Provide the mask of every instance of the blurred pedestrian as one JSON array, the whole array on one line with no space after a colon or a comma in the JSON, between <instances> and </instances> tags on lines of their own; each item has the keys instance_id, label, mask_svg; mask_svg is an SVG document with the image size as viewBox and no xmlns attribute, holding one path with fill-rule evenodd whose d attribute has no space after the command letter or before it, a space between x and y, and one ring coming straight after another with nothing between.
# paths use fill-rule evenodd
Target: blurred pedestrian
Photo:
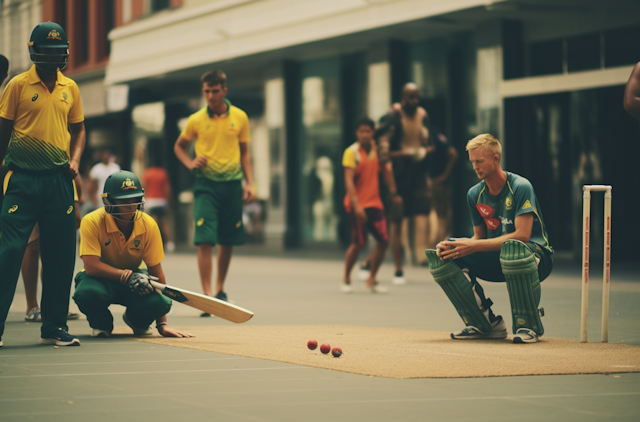
<instances>
[{"instance_id":1,"label":"blurred pedestrian","mask_svg":"<svg viewBox=\"0 0 640 422\"><path fill-rule=\"evenodd\" d=\"M639 121L640 119L640 62L635 65L626 86L624 96L624 107L626 111Z\"/></svg>"},{"instance_id":2,"label":"blurred pedestrian","mask_svg":"<svg viewBox=\"0 0 640 422\"><path fill-rule=\"evenodd\" d=\"M217 262L218 266L216 281L215 297L221 300L227 300L224 285L229 266L234 245L241 245L245 243L245 233L242 218L243 201L250 202L254 196L254 191L249 143L250 139L249 122L246 113L233 105L225 98L228 91L226 74L219 70L206 72L201 78L202 90L207 106L190 116L185 128L175 143L174 151L179 160L190 170L195 171L196 177L194 192L195 198L194 211L195 231L194 242L198 248L198 263L202 287L205 294L211 296L212 253L214 246L218 244ZM195 142L195 159L191 158L186 150L191 141ZM247 183L242 186L243 176ZM206 313L201 316L210 316Z\"/></svg>"},{"instance_id":3,"label":"blurred pedestrian","mask_svg":"<svg viewBox=\"0 0 640 422\"><path fill-rule=\"evenodd\" d=\"M427 178L428 191L431 198L431 211L429 216L428 239L428 248L433 249L438 242L447 238L449 229L451 198L451 186L450 179L451 173L458 158L458 154L455 148L450 144L445 136L436 128L432 127L430 131L430 142L435 148L428 158L428 180ZM420 262L422 266L428 266L426 259Z\"/></svg>"},{"instance_id":4,"label":"blurred pedestrian","mask_svg":"<svg viewBox=\"0 0 640 422\"><path fill-rule=\"evenodd\" d=\"M143 181L145 188L145 210L156 222L160 227L165 250L170 253L174 251L175 246L171 239L171 234L168 220L169 206L171 199L171 193L169 176L166 170L159 166L157 157L152 156L151 162L151 166L144 171L143 176Z\"/></svg>"},{"instance_id":5,"label":"blurred pedestrian","mask_svg":"<svg viewBox=\"0 0 640 422\"><path fill-rule=\"evenodd\" d=\"M120 167L113 158L112 151L106 147L101 153L101 161L94 165L89 172L89 178L96 180L98 192L102 193L104 189L104 185L108 177L121 169Z\"/></svg>"},{"instance_id":6,"label":"blurred pedestrian","mask_svg":"<svg viewBox=\"0 0 640 422\"><path fill-rule=\"evenodd\" d=\"M345 179L346 195L344 199L344 205L349 217L352 237L352 242L345 255L345 270L342 287L343 292L348 293L352 291L350 277L351 271L357 259L360 249L366 245L367 236L370 232L378 242L369 260L370 271L366 287L371 293L386 293L388 289L379 285L376 279L377 272L386 252L388 242L387 223L379 188L379 176L382 172L394 205L401 205L402 199L397 192L390 161L381 165L378 158L376 142L372 139L375 132L375 123L367 117L363 117L356 122L356 132L357 141L345 150L343 157L343 166L345 170Z\"/></svg>"},{"instance_id":7,"label":"blurred pedestrian","mask_svg":"<svg viewBox=\"0 0 640 422\"><path fill-rule=\"evenodd\" d=\"M403 86L401 102L393 104L389 113L382 118L377 137L379 141L379 154L382 161L391 160L398 193L402 199L401 205L391 205L389 214L390 222L389 227L391 248L395 269L393 284L405 284L406 280L404 275L402 261L402 232L404 227L406 232L409 226L409 219L413 218L416 257L421 257L427 246L427 235L429 216L431 206L427 190L426 155L435 149L429 145L428 118L426 110L419 106L421 96L418 86L412 82ZM409 249L405 254L408 258Z\"/></svg>"},{"instance_id":8,"label":"blurred pedestrian","mask_svg":"<svg viewBox=\"0 0 640 422\"><path fill-rule=\"evenodd\" d=\"M22 261L29 237L35 224L39 223L41 256L43 265L43 275L41 343L67 346L80 344L79 340L68 333L67 320L71 283L75 262L76 246L73 179L76 177L85 143L85 132L81 98L77 83L61 74L68 62L68 41L64 29L56 23L46 22L37 25L32 32L29 44L30 57L34 64L29 71L16 76L6 87L0 99L0 159L5 158L10 170L4 180L5 197L0 214L4 234L0 246L0 336L4 330L4 326L15 291Z\"/></svg>"}]
</instances>

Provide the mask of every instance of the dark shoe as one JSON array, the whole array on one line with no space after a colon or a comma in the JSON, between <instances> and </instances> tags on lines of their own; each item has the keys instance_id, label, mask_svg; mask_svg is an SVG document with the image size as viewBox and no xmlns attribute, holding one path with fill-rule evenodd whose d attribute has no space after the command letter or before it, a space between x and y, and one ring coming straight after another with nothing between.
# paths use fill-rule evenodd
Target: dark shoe
<instances>
[{"instance_id":1,"label":"dark shoe","mask_svg":"<svg viewBox=\"0 0 640 422\"><path fill-rule=\"evenodd\" d=\"M42 344L53 344L59 346L80 346L80 340L66 332L63 328L59 328L55 333L46 337L41 337L40 342Z\"/></svg>"},{"instance_id":2,"label":"dark shoe","mask_svg":"<svg viewBox=\"0 0 640 422\"><path fill-rule=\"evenodd\" d=\"M128 318L126 312L123 315L123 321L132 329L135 336L142 336L151 335L152 331L150 327L142 328L138 328L134 327Z\"/></svg>"},{"instance_id":3,"label":"dark shoe","mask_svg":"<svg viewBox=\"0 0 640 422\"><path fill-rule=\"evenodd\" d=\"M220 291L216 294L215 298L223 301L228 302L228 299L226 293L222 291Z\"/></svg>"},{"instance_id":4,"label":"dark shoe","mask_svg":"<svg viewBox=\"0 0 640 422\"><path fill-rule=\"evenodd\" d=\"M78 313L68 312L67 319L68 320L76 320L80 318L80 315Z\"/></svg>"}]
</instances>

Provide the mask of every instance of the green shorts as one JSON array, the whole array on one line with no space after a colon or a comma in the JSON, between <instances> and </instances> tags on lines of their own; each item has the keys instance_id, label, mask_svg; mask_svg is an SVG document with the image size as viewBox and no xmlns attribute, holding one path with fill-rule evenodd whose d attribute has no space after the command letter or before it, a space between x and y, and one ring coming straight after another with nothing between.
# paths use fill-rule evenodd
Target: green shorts
<instances>
[{"instance_id":1,"label":"green shorts","mask_svg":"<svg viewBox=\"0 0 640 422\"><path fill-rule=\"evenodd\" d=\"M197 177L194 190L194 216L195 228L194 245L209 244L215 245L220 244L226 246L243 245L245 241L245 232L242 217L242 211L243 207L242 196L243 189L240 180L234 181L213 181L204 177Z\"/></svg>"}]
</instances>

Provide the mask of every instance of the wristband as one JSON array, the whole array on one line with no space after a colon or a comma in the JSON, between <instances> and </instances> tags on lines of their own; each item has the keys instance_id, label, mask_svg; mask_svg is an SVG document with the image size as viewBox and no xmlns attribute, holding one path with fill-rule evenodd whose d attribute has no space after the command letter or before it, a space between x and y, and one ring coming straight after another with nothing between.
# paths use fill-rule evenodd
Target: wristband
<instances>
[{"instance_id":1,"label":"wristband","mask_svg":"<svg viewBox=\"0 0 640 422\"><path fill-rule=\"evenodd\" d=\"M128 269L124 269L120 277L120 283L125 284L126 284L130 276L132 275L133 271Z\"/></svg>"}]
</instances>

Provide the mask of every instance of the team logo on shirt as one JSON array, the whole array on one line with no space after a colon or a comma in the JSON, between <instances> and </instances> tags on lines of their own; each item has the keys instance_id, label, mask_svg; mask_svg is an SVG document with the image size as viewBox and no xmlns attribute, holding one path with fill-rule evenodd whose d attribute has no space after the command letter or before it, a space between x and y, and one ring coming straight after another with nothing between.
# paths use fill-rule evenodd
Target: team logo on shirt
<instances>
[{"instance_id":1,"label":"team logo on shirt","mask_svg":"<svg viewBox=\"0 0 640 422\"><path fill-rule=\"evenodd\" d=\"M47 37L47 39L50 39L61 40L60 34L57 30L53 29L54 30L50 31Z\"/></svg>"},{"instance_id":2,"label":"team logo on shirt","mask_svg":"<svg viewBox=\"0 0 640 422\"><path fill-rule=\"evenodd\" d=\"M240 222L239 220L236 225L236 228L239 228L242 224L241 220Z\"/></svg>"},{"instance_id":3,"label":"team logo on shirt","mask_svg":"<svg viewBox=\"0 0 640 422\"><path fill-rule=\"evenodd\" d=\"M498 229L500 225L500 221L494 218L485 218L484 220L487 226L490 230L496 230Z\"/></svg>"},{"instance_id":4,"label":"team logo on shirt","mask_svg":"<svg viewBox=\"0 0 640 422\"><path fill-rule=\"evenodd\" d=\"M68 105L67 98L68 100L68 95L65 91L64 93L63 91L62 96L64 98L59 101L63 102Z\"/></svg>"},{"instance_id":5,"label":"team logo on shirt","mask_svg":"<svg viewBox=\"0 0 640 422\"><path fill-rule=\"evenodd\" d=\"M483 204L477 204L476 206L478 211L483 218L490 218L494 216L495 210L491 207L489 205Z\"/></svg>"},{"instance_id":6,"label":"team logo on shirt","mask_svg":"<svg viewBox=\"0 0 640 422\"><path fill-rule=\"evenodd\" d=\"M68 211L67 209L67 214L71 214L71 213L73 210L73 206L69 206Z\"/></svg>"},{"instance_id":7,"label":"team logo on shirt","mask_svg":"<svg viewBox=\"0 0 640 422\"><path fill-rule=\"evenodd\" d=\"M524 318L517 318L517 320L516 321L518 326L522 326L526 324L526 322Z\"/></svg>"},{"instance_id":8,"label":"team logo on shirt","mask_svg":"<svg viewBox=\"0 0 640 422\"><path fill-rule=\"evenodd\" d=\"M36 101L38 99L38 95L36 92L31 99L32 102Z\"/></svg>"},{"instance_id":9,"label":"team logo on shirt","mask_svg":"<svg viewBox=\"0 0 640 422\"><path fill-rule=\"evenodd\" d=\"M104 245L107 246L111 243L111 239L108 239L105 243Z\"/></svg>"},{"instance_id":10,"label":"team logo on shirt","mask_svg":"<svg viewBox=\"0 0 640 422\"><path fill-rule=\"evenodd\" d=\"M135 186L135 182L129 178L128 178L122 183L121 190L128 190L132 189L137 190L137 187Z\"/></svg>"},{"instance_id":11,"label":"team logo on shirt","mask_svg":"<svg viewBox=\"0 0 640 422\"><path fill-rule=\"evenodd\" d=\"M507 197L505 201L506 208L507 210L511 210L513 205L513 202L511 197Z\"/></svg>"},{"instance_id":12,"label":"team logo on shirt","mask_svg":"<svg viewBox=\"0 0 640 422\"><path fill-rule=\"evenodd\" d=\"M197 224L196 222L197 226L202 226L204 222L204 218L200 218L197 222Z\"/></svg>"},{"instance_id":13,"label":"team logo on shirt","mask_svg":"<svg viewBox=\"0 0 640 422\"><path fill-rule=\"evenodd\" d=\"M8 213L13 213L18 210L18 205L14 205L12 206L8 209Z\"/></svg>"}]
</instances>

